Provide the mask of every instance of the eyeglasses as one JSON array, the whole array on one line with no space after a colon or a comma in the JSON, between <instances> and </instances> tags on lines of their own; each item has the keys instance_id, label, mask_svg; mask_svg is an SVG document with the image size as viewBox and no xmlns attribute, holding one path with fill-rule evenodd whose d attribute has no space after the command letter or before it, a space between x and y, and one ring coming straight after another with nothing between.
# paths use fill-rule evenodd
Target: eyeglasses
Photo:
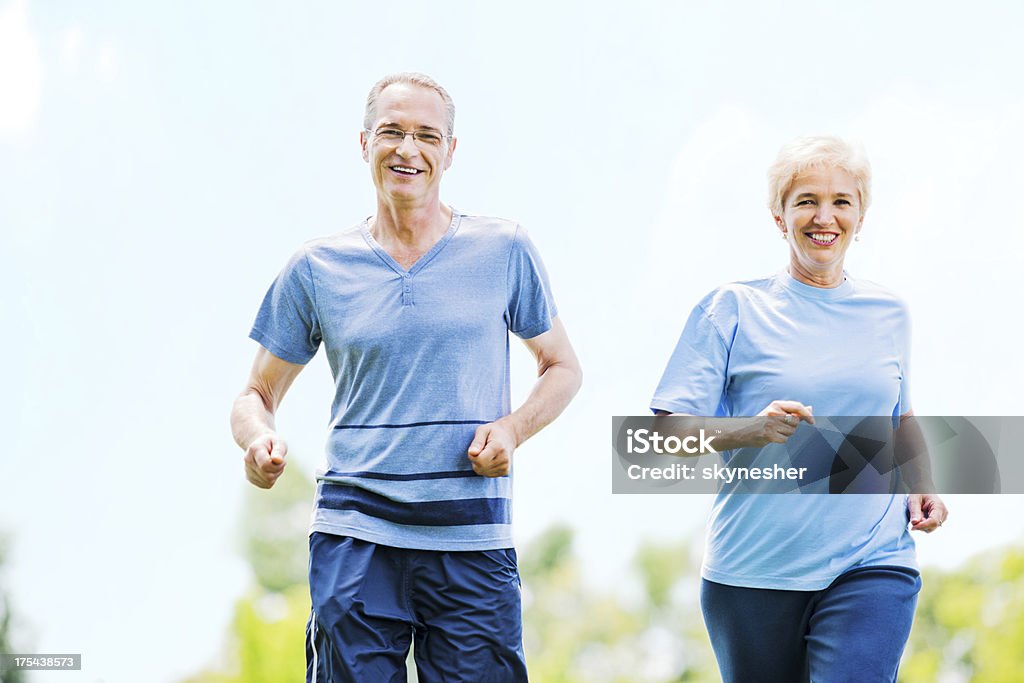
<instances>
[{"instance_id":1,"label":"eyeglasses","mask_svg":"<svg viewBox=\"0 0 1024 683\"><path fill-rule=\"evenodd\" d=\"M438 148L445 139L450 139L451 135L444 135L434 130L424 130L406 131L396 128L385 127L372 131L366 129L365 133L372 133L374 141L392 147L397 147L403 142L406 136L412 136L415 143L422 148Z\"/></svg>"}]
</instances>

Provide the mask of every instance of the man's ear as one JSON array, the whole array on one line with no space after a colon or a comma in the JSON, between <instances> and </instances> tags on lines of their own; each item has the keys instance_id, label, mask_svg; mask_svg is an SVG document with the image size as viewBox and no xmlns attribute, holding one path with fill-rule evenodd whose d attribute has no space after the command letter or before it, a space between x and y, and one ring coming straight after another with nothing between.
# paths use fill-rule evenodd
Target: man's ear
<instances>
[{"instance_id":1,"label":"man's ear","mask_svg":"<svg viewBox=\"0 0 1024 683\"><path fill-rule=\"evenodd\" d=\"M457 138L452 137L448 148L447 156L444 169L447 170L451 165L453 160L453 156L456 148L457 142Z\"/></svg>"}]
</instances>

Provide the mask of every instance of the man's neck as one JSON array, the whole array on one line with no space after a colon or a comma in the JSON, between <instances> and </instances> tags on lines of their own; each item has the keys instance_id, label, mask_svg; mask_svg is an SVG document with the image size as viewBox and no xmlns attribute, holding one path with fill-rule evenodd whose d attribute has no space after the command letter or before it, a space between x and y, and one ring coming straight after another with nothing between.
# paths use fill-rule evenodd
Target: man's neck
<instances>
[{"instance_id":1,"label":"man's neck","mask_svg":"<svg viewBox=\"0 0 1024 683\"><path fill-rule=\"evenodd\" d=\"M452 218L452 209L440 203L438 198L430 202L413 206L398 206L379 201L377 214L371 226L371 232L375 240L388 250L394 249L404 252L425 252L446 233Z\"/></svg>"}]
</instances>

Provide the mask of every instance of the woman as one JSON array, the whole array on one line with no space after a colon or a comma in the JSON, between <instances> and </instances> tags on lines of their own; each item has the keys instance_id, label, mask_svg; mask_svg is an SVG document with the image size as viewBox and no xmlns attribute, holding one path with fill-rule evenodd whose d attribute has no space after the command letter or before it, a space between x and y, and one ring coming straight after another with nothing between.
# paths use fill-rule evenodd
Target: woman
<instances>
[{"instance_id":1,"label":"woman","mask_svg":"<svg viewBox=\"0 0 1024 683\"><path fill-rule=\"evenodd\" d=\"M836 137L809 137L785 145L769 172L769 205L777 228L789 247L789 266L771 277L721 286L703 299L692 312L650 406L659 414L764 417L718 439L722 449L785 443L803 421L812 424L817 416L891 416L903 423L912 415L908 381L909 325L904 303L879 285L849 277L842 268L847 250L860 232L870 199L870 168L864 156ZM909 528L927 533L941 526L948 512L936 495L718 495L711 515L702 578L702 610L724 680L748 683L759 681L893 681L909 633L920 582Z\"/></svg>"}]
</instances>

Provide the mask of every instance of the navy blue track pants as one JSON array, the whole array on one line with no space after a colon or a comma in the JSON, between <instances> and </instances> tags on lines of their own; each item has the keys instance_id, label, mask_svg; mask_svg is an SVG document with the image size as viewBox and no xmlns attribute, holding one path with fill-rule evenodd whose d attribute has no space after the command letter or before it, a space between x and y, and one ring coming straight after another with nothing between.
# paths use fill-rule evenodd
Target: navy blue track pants
<instances>
[{"instance_id":1,"label":"navy blue track pants","mask_svg":"<svg viewBox=\"0 0 1024 683\"><path fill-rule=\"evenodd\" d=\"M314 531L310 538L310 588L313 607L307 629L307 683L406 683L406 660L412 641L417 671L420 683L517 683L528 680L522 644L520 585L514 549L455 552L402 549Z\"/></svg>"},{"instance_id":2,"label":"navy blue track pants","mask_svg":"<svg viewBox=\"0 0 1024 683\"><path fill-rule=\"evenodd\" d=\"M860 568L844 573L825 589L818 591L771 590L729 586L706 580L702 582L701 607L724 683L891 683L895 681L900 659L909 635L921 581L916 570L900 567L879 566Z\"/></svg>"}]
</instances>

